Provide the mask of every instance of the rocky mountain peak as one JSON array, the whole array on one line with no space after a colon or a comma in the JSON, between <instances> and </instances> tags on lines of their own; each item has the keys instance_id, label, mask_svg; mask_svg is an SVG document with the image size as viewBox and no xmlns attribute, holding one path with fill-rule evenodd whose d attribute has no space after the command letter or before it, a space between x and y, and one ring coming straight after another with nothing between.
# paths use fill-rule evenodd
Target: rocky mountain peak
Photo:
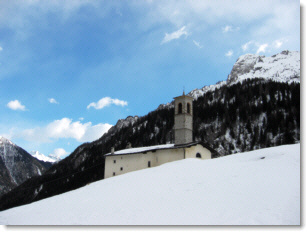
<instances>
[{"instance_id":1,"label":"rocky mountain peak","mask_svg":"<svg viewBox=\"0 0 307 232\"><path fill-rule=\"evenodd\" d=\"M0 195L9 191L26 180L34 176L42 175L42 173L46 170L49 165L34 158L27 152L23 149L4 137L0 135Z\"/></svg>"},{"instance_id":2,"label":"rocky mountain peak","mask_svg":"<svg viewBox=\"0 0 307 232\"><path fill-rule=\"evenodd\" d=\"M3 144L7 144L15 146L15 144L6 138L2 136L0 136L0 147L2 143Z\"/></svg>"},{"instance_id":3,"label":"rocky mountain peak","mask_svg":"<svg viewBox=\"0 0 307 232\"><path fill-rule=\"evenodd\" d=\"M300 81L300 53L296 51L290 51L286 50L270 57L261 56L253 54L248 54L240 56L234 65L229 76L228 75L227 84L230 84L247 79L256 78L270 79L281 82L295 81L298 82Z\"/></svg>"}]
</instances>

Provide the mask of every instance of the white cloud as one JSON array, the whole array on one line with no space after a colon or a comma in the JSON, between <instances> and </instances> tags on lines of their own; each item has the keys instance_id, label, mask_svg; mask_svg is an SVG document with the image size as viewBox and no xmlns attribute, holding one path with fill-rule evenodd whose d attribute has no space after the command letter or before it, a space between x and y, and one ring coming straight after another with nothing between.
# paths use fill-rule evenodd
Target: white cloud
<instances>
[{"instance_id":1,"label":"white cloud","mask_svg":"<svg viewBox=\"0 0 307 232\"><path fill-rule=\"evenodd\" d=\"M49 154L49 156L58 160L63 158L65 156L69 154L69 153L62 148L57 148L55 149L54 149L53 153Z\"/></svg>"},{"instance_id":2,"label":"white cloud","mask_svg":"<svg viewBox=\"0 0 307 232\"><path fill-rule=\"evenodd\" d=\"M263 53L265 53L268 49L269 48L273 48L278 49L288 40L281 38L283 39L274 40L273 42L265 43L260 43L256 41L253 40L248 42L241 46L241 47L244 52L248 50L252 50L252 51L257 53L258 54L262 52Z\"/></svg>"},{"instance_id":3,"label":"white cloud","mask_svg":"<svg viewBox=\"0 0 307 232\"><path fill-rule=\"evenodd\" d=\"M248 50L250 45L254 43L254 41L250 41L248 42L243 45L242 46L242 50L244 51Z\"/></svg>"},{"instance_id":4,"label":"white cloud","mask_svg":"<svg viewBox=\"0 0 307 232\"><path fill-rule=\"evenodd\" d=\"M0 45L0 51L4 50L3 49Z\"/></svg>"},{"instance_id":5,"label":"white cloud","mask_svg":"<svg viewBox=\"0 0 307 232\"><path fill-rule=\"evenodd\" d=\"M233 55L233 51L231 50L229 50L225 55L225 56L230 57Z\"/></svg>"},{"instance_id":6,"label":"white cloud","mask_svg":"<svg viewBox=\"0 0 307 232\"><path fill-rule=\"evenodd\" d=\"M268 44L261 44L261 46L260 44L256 53L258 54L262 52L264 53L265 52L267 47L268 47Z\"/></svg>"},{"instance_id":7,"label":"white cloud","mask_svg":"<svg viewBox=\"0 0 307 232\"><path fill-rule=\"evenodd\" d=\"M49 98L48 101L53 104L60 104L53 98Z\"/></svg>"},{"instance_id":8,"label":"white cloud","mask_svg":"<svg viewBox=\"0 0 307 232\"><path fill-rule=\"evenodd\" d=\"M230 26L224 26L226 27L222 28L222 30L224 33L228 32L232 30L232 27Z\"/></svg>"},{"instance_id":9,"label":"white cloud","mask_svg":"<svg viewBox=\"0 0 307 232\"><path fill-rule=\"evenodd\" d=\"M194 40L193 41L193 42L197 47L201 49L202 48L203 48L202 44L201 46L200 43Z\"/></svg>"},{"instance_id":10,"label":"white cloud","mask_svg":"<svg viewBox=\"0 0 307 232\"><path fill-rule=\"evenodd\" d=\"M18 101L19 100L13 100L15 101L10 101L7 105L7 107L13 110L20 110L25 111L26 109L27 108Z\"/></svg>"},{"instance_id":11,"label":"white cloud","mask_svg":"<svg viewBox=\"0 0 307 232\"><path fill-rule=\"evenodd\" d=\"M117 99L113 99L109 97L105 97L99 100L99 101L95 103L95 102L90 103L87 107L88 110L90 107L94 107L96 109L101 109L112 104L122 106L127 106L129 102Z\"/></svg>"},{"instance_id":12,"label":"white cloud","mask_svg":"<svg viewBox=\"0 0 307 232\"><path fill-rule=\"evenodd\" d=\"M232 26L226 25L226 26L222 28L223 33L232 32L240 30L240 28L239 27L233 28Z\"/></svg>"},{"instance_id":13,"label":"white cloud","mask_svg":"<svg viewBox=\"0 0 307 232\"><path fill-rule=\"evenodd\" d=\"M280 48L282 46L283 42L279 40L277 40L273 42L275 48Z\"/></svg>"},{"instance_id":14,"label":"white cloud","mask_svg":"<svg viewBox=\"0 0 307 232\"><path fill-rule=\"evenodd\" d=\"M66 138L72 138L80 142L89 142L95 140L99 138L113 126L105 122L105 124L101 123L94 125L90 122L84 123L84 124L79 121L74 122L68 118L61 118L63 119L53 121L44 127L38 127L30 129L19 131L15 131L12 137L18 138L22 138L28 141L41 142L39 143L50 142L54 140Z\"/></svg>"},{"instance_id":15,"label":"white cloud","mask_svg":"<svg viewBox=\"0 0 307 232\"><path fill-rule=\"evenodd\" d=\"M161 44L166 43L172 41L170 40L179 39L182 35L186 35L187 37L188 33L186 30L186 28L184 25L183 27L176 31L169 34L167 33L165 33L165 35L161 43Z\"/></svg>"}]
</instances>

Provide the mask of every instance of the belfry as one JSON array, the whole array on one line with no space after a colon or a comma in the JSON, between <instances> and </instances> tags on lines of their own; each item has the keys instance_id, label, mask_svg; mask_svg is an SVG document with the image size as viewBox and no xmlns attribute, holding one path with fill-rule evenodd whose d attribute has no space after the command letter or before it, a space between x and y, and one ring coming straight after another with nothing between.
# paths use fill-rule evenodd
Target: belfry
<instances>
[{"instance_id":1,"label":"belfry","mask_svg":"<svg viewBox=\"0 0 307 232\"><path fill-rule=\"evenodd\" d=\"M175 141L175 145L184 144L185 144L193 142L193 98L187 95L183 92L183 95L174 98L175 100L175 118L174 123Z\"/></svg>"}]
</instances>

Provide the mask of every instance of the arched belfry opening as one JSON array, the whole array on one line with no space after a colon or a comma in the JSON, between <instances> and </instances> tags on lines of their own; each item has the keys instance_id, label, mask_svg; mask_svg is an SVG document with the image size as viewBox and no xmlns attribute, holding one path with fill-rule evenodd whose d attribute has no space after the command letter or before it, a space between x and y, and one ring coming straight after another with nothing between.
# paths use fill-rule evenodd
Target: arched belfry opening
<instances>
[{"instance_id":1,"label":"arched belfry opening","mask_svg":"<svg viewBox=\"0 0 307 232\"><path fill-rule=\"evenodd\" d=\"M174 126L175 138L175 145L184 144L190 143L193 142L193 110L192 108L193 98L183 93L183 95L174 98L175 100L175 118L174 122L175 122Z\"/></svg>"},{"instance_id":2,"label":"arched belfry opening","mask_svg":"<svg viewBox=\"0 0 307 232\"><path fill-rule=\"evenodd\" d=\"M182 114L182 103L179 103L178 106L178 114Z\"/></svg>"}]
</instances>

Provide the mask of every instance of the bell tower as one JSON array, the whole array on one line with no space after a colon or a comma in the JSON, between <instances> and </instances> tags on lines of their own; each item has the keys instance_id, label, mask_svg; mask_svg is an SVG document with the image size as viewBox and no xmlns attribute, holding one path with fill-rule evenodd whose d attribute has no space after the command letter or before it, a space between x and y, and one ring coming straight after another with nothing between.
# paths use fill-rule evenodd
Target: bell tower
<instances>
[{"instance_id":1,"label":"bell tower","mask_svg":"<svg viewBox=\"0 0 307 232\"><path fill-rule=\"evenodd\" d=\"M193 98L189 96L185 95L184 91L182 96L175 97L175 118L174 122L175 140L175 145L188 143L193 142L193 107L192 109L193 103Z\"/></svg>"}]
</instances>

